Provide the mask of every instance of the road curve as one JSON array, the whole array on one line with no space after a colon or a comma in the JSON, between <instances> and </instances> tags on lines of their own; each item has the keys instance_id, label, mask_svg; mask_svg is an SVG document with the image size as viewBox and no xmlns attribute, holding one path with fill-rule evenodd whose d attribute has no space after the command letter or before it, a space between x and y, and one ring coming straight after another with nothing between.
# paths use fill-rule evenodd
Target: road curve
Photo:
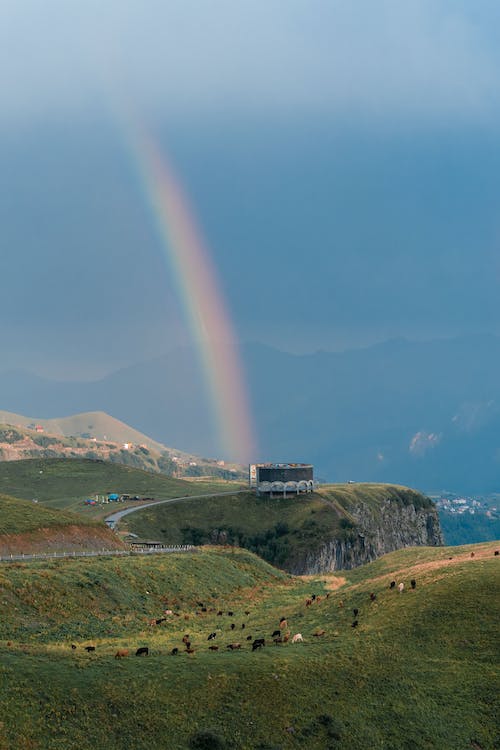
<instances>
[{"instance_id":1,"label":"road curve","mask_svg":"<svg viewBox=\"0 0 500 750\"><path fill-rule=\"evenodd\" d=\"M198 495L183 496L164 500L159 500L145 504L142 504L119 511L116 512L106 517L105 521L111 528L115 529L119 521L125 516L131 513L139 511L143 509L163 504L202 498L215 497L245 493L248 492L248 488L243 490L227 491L228 492L209 493Z\"/></svg>"}]
</instances>

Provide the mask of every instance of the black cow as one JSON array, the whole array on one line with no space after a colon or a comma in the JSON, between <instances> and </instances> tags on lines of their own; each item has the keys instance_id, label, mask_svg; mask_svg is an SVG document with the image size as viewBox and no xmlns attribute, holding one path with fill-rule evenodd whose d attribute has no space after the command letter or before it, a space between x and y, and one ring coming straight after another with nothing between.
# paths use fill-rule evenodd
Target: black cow
<instances>
[{"instance_id":1,"label":"black cow","mask_svg":"<svg viewBox=\"0 0 500 750\"><path fill-rule=\"evenodd\" d=\"M390 589L391 589L395 588L396 585L396 581L394 580L390 582Z\"/></svg>"},{"instance_id":2,"label":"black cow","mask_svg":"<svg viewBox=\"0 0 500 750\"><path fill-rule=\"evenodd\" d=\"M247 641L253 640L252 639L253 636L252 635L248 635L246 638Z\"/></svg>"},{"instance_id":3,"label":"black cow","mask_svg":"<svg viewBox=\"0 0 500 750\"><path fill-rule=\"evenodd\" d=\"M414 589L416 588L416 580L414 579L413 578L410 582L411 588Z\"/></svg>"},{"instance_id":4,"label":"black cow","mask_svg":"<svg viewBox=\"0 0 500 750\"><path fill-rule=\"evenodd\" d=\"M359 612L359 609L358 608L354 608L353 610L353 614L354 618L356 618Z\"/></svg>"},{"instance_id":5,"label":"black cow","mask_svg":"<svg viewBox=\"0 0 500 750\"><path fill-rule=\"evenodd\" d=\"M260 639L255 639L252 645L252 651L254 651L260 648L265 646L265 639L263 638L258 638Z\"/></svg>"},{"instance_id":6,"label":"black cow","mask_svg":"<svg viewBox=\"0 0 500 750\"><path fill-rule=\"evenodd\" d=\"M279 630L274 630L271 636L273 638L281 635L281 631Z\"/></svg>"},{"instance_id":7,"label":"black cow","mask_svg":"<svg viewBox=\"0 0 500 750\"><path fill-rule=\"evenodd\" d=\"M235 629L235 625L233 622L230 626L231 630L234 630Z\"/></svg>"},{"instance_id":8,"label":"black cow","mask_svg":"<svg viewBox=\"0 0 500 750\"><path fill-rule=\"evenodd\" d=\"M142 655L146 656L149 655L149 648L147 647L140 647L136 650L135 654L136 656L140 656Z\"/></svg>"},{"instance_id":9,"label":"black cow","mask_svg":"<svg viewBox=\"0 0 500 750\"><path fill-rule=\"evenodd\" d=\"M370 592L370 597L371 601L375 601L376 599L376 594L372 592L371 594Z\"/></svg>"},{"instance_id":10,"label":"black cow","mask_svg":"<svg viewBox=\"0 0 500 750\"><path fill-rule=\"evenodd\" d=\"M74 650L78 647L74 644L71 644L72 651L73 650Z\"/></svg>"},{"instance_id":11,"label":"black cow","mask_svg":"<svg viewBox=\"0 0 500 750\"><path fill-rule=\"evenodd\" d=\"M179 651L180 650L176 647L174 647L171 651L171 655L177 655Z\"/></svg>"},{"instance_id":12,"label":"black cow","mask_svg":"<svg viewBox=\"0 0 500 750\"><path fill-rule=\"evenodd\" d=\"M92 652L96 650L96 647L91 645L87 645L89 646L85 646L85 650L88 652Z\"/></svg>"},{"instance_id":13,"label":"black cow","mask_svg":"<svg viewBox=\"0 0 500 750\"><path fill-rule=\"evenodd\" d=\"M359 623L358 624L358 620L354 620L354 621L351 626L352 628L356 628L357 627Z\"/></svg>"},{"instance_id":14,"label":"black cow","mask_svg":"<svg viewBox=\"0 0 500 750\"><path fill-rule=\"evenodd\" d=\"M210 633L207 639L208 641L212 640L216 638L216 632L211 632L213 633Z\"/></svg>"}]
</instances>

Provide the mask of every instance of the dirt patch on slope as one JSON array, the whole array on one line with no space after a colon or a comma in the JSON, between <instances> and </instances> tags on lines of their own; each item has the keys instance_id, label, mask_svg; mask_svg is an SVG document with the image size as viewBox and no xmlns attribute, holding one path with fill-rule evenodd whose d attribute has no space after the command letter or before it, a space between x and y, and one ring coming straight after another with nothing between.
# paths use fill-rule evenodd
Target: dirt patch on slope
<instances>
[{"instance_id":1,"label":"dirt patch on slope","mask_svg":"<svg viewBox=\"0 0 500 750\"><path fill-rule=\"evenodd\" d=\"M346 584L346 578L337 575L331 574L314 574L312 575L302 575L297 577L305 581L313 581L316 583L323 583L326 590L333 591Z\"/></svg>"},{"instance_id":2,"label":"dirt patch on slope","mask_svg":"<svg viewBox=\"0 0 500 750\"><path fill-rule=\"evenodd\" d=\"M34 531L20 534L9 534L0 536L0 555L45 553L56 552L91 551L125 549L126 545L107 527L72 525L68 526L42 528Z\"/></svg>"}]
</instances>

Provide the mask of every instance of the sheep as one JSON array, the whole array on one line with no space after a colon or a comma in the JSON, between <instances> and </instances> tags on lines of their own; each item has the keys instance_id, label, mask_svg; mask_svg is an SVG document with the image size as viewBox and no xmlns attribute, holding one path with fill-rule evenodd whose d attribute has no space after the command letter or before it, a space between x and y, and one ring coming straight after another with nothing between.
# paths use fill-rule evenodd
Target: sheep
<instances>
[{"instance_id":1,"label":"sheep","mask_svg":"<svg viewBox=\"0 0 500 750\"><path fill-rule=\"evenodd\" d=\"M404 584L402 581L400 584L399 582L398 589L399 593L402 593L404 590Z\"/></svg>"},{"instance_id":2,"label":"sheep","mask_svg":"<svg viewBox=\"0 0 500 750\"><path fill-rule=\"evenodd\" d=\"M296 633L292 638L292 643L294 644L299 642L303 642L303 638L301 634L302 633Z\"/></svg>"}]
</instances>

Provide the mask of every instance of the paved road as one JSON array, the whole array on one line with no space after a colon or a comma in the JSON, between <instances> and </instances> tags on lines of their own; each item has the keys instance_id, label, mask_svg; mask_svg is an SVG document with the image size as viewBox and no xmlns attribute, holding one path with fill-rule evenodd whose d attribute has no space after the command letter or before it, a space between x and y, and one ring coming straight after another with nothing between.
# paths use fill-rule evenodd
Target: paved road
<instances>
[{"instance_id":1,"label":"paved road","mask_svg":"<svg viewBox=\"0 0 500 750\"><path fill-rule=\"evenodd\" d=\"M146 504L142 504L119 511L116 512L106 517L105 521L111 528L115 529L119 521L125 516L131 513L147 508L161 504L211 497L239 494L249 492L246 488L245 490L239 490L215 493L214 492L198 495L193 495L173 498L164 500L160 500Z\"/></svg>"}]
</instances>

